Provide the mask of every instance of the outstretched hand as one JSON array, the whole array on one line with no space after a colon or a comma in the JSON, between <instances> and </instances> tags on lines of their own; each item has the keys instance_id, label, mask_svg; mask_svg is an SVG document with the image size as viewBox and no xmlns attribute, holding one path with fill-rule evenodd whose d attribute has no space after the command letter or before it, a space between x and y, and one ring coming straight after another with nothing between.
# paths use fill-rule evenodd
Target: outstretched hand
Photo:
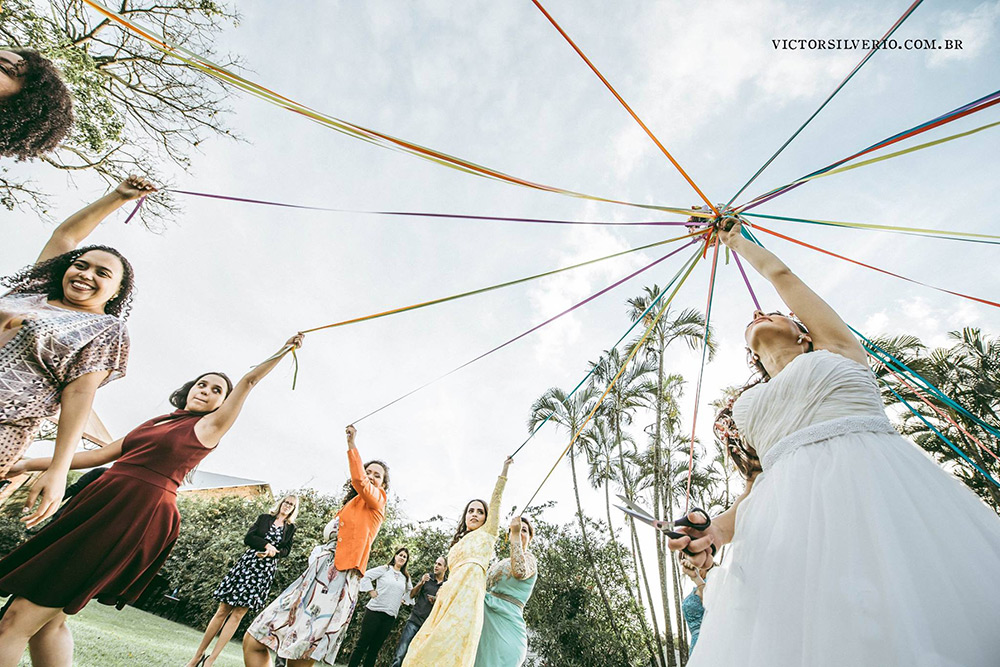
<instances>
[{"instance_id":1,"label":"outstretched hand","mask_svg":"<svg viewBox=\"0 0 1000 667\"><path fill-rule=\"evenodd\" d=\"M304 342L305 333L297 333L286 341L285 347L290 347L294 349L301 348Z\"/></svg>"},{"instance_id":2,"label":"outstretched hand","mask_svg":"<svg viewBox=\"0 0 1000 667\"><path fill-rule=\"evenodd\" d=\"M507 457L507 458L504 463L503 470L503 476L506 476L510 466L513 462L513 457Z\"/></svg>"},{"instance_id":3,"label":"outstretched hand","mask_svg":"<svg viewBox=\"0 0 1000 667\"><path fill-rule=\"evenodd\" d=\"M346 431L347 441L349 448L353 448L355 445L355 441L357 430L353 425L346 426Z\"/></svg>"},{"instance_id":4,"label":"outstretched hand","mask_svg":"<svg viewBox=\"0 0 1000 667\"><path fill-rule=\"evenodd\" d=\"M737 216L731 216L719 220L717 224L718 235L720 240L726 245L731 248L742 239L742 220Z\"/></svg>"},{"instance_id":5,"label":"outstretched hand","mask_svg":"<svg viewBox=\"0 0 1000 667\"><path fill-rule=\"evenodd\" d=\"M130 175L117 186L115 192L121 197L126 200L133 200L156 191L157 189L152 182L145 178L135 175Z\"/></svg>"}]
</instances>

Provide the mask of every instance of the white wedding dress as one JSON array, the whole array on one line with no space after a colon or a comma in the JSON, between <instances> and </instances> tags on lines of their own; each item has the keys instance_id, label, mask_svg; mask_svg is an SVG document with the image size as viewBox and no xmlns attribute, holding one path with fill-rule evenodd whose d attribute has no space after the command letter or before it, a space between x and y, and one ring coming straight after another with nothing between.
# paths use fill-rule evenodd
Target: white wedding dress
<instances>
[{"instance_id":1,"label":"white wedding dress","mask_svg":"<svg viewBox=\"0 0 1000 667\"><path fill-rule=\"evenodd\" d=\"M995 667L1000 665L1000 517L915 445L896 433L886 416L872 373L863 365L825 350L798 356L769 382L751 388L734 404L734 418L741 433L758 452L763 467L748 498L739 506L734 536L725 565L711 570L705 592L705 618L689 667Z\"/></svg>"}]
</instances>

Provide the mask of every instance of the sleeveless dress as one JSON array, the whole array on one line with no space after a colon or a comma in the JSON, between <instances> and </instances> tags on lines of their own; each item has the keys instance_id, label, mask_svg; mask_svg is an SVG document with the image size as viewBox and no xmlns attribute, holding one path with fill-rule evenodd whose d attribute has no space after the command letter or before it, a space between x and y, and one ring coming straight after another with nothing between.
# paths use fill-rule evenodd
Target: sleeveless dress
<instances>
[{"instance_id":1,"label":"sleeveless dress","mask_svg":"<svg viewBox=\"0 0 1000 667\"><path fill-rule=\"evenodd\" d=\"M483 625L483 609L486 590L487 568L492 558L499 527L500 508L506 477L500 476L497 482L490 501L487 520L484 525L462 537L448 552L450 578L440 587L433 609L411 643L403 663L403 667L473 667Z\"/></svg>"},{"instance_id":2,"label":"sleeveless dress","mask_svg":"<svg viewBox=\"0 0 1000 667\"><path fill-rule=\"evenodd\" d=\"M60 516L0 561L0 593L22 597L41 606L59 608L69 614L76 614L92 599L121 608L137 599L166 560L179 533L180 517L176 504L176 492L185 475L213 450L202 445L194 434L194 426L204 414L177 411L148 421L130 432L122 441L123 454L109 470L79 493Z\"/></svg>"},{"instance_id":3,"label":"sleeveless dress","mask_svg":"<svg viewBox=\"0 0 1000 667\"><path fill-rule=\"evenodd\" d=\"M0 298L0 476L5 474L32 442L44 418L55 415L59 409L61 391L68 383L90 372L112 371L102 384L124 377L128 357L129 341L124 323L112 315L90 313L53 306L47 303L47 296L43 294L6 294ZM12 325L24 321L19 327Z\"/></svg>"},{"instance_id":4,"label":"sleeveless dress","mask_svg":"<svg viewBox=\"0 0 1000 667\"><path fill-rule=\"evenodd\" d=\"M530 576L520 580L513 576L510 557L499 561L491 567L487 581L488 587L484 602L483 626L475 661L475 667L520 667L526 659L528 643L527 630L523 615L523 610L531 595L537 579L537 565L532 554L522 552L521 557L525 560L526 573L531 572Z\"/></svg>"},{"instance_id":5,"label":"sleeveless dress","mask_svg":"<svg viewBox=\"0 0 1000 667\"><path fill-rule=\"evenodd\" d=\"M874 666L885 667L994 667L1000 663L1000 635L995 628L1000 615L1000 595L993 584L1000 570L1000 518L970 490L894 430L886 416L875 380L867 366L823 350L798 356L770 381L751 388L734 405L734 418L741 433L758 452L763 469L738 511L729 562L714 569L705 593L706 615L689 666L810 667Z\"/></svg>"}]
</instances>

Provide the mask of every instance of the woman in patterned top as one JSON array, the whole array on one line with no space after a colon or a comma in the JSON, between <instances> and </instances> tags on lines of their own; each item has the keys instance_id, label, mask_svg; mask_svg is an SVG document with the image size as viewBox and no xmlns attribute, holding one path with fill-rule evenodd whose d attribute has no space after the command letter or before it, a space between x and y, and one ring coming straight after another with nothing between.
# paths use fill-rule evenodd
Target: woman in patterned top
<instances>
[{"instance_id":1,"label":"woman in patterned top","mask_svg":"<svg viewBox=\"0 0 1000 667\"><path fill-rule=\"evenodd\" d=\"M212 666L235 632L248 609L262 607L266 599L277 570L277 558L289 556L294 533L299 504L298 496L288 494L269 513L260 515L245 536L244 542L248 548L222 580L212 596L220 602L216 613L209 623L202 640L188 667ZM217 636L216 648L206 657L205 651Z\"/></svg>"},{"instance_id":2,"label":"woman in patterned top","mask_svg":"<svg viewBox=\"0 0 1000 667\"><path fill-rule=\"evenodd\" d=\"M510 557L497 562L492 565L488 574L484 609L483 628L476 655L475 667L520 667L527 657L527 631L523 616L524 607L530 597L537 579L537 561L527 548L534 535L534 528L526 517L515 516L510 523L509 534L511 548Z\"/></svg>"},{"instance_id":3,"label":"woman in patterned top","mask_svg":"<svg viewBox=\"0 0 1000 667\"><path fill-rule=\"evenodd\" d=\"M132 266L117 250L104 246L77 247L104 218L124 204L155 189L147 180L131 175L112 192L69 217L53 233L33 266L0 280L10 290L0 298L0 477L4 477L32 442L44 418L60 413L52 466L35 482L27 499L30 507L39 496L41 500L35 512L24 519L30 529L55 512L63 496L70 461L89 417L97 388L124 375L130 346L124 322L128 315L134 288Z\"/></svg>"}]
</instances>

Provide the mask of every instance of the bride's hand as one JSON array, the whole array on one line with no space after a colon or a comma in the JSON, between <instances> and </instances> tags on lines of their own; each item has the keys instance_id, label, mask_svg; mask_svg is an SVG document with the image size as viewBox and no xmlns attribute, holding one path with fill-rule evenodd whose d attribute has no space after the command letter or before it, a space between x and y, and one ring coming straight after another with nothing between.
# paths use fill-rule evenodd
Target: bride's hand
<instances>
[{"instance_id":1,"label":"bride's hand","mask_svg":"<svg viewBox=\"0 0 1000 667\"><path fill-rule=\"evenodd\" d=\"M702 531L683 526L678 526L673 530L684 534L683 537L667 539L668 548L674 552L683 550L687 548L693 554L689 554L684 557L698 568L703 569L711 567L714 562L711 548L713 544L722 544L722 539L718 529L714 524ZM702 521L703 517L698 513L692 513L687 517L692 521Z\"/></svg>"},{"instance_id":2,"label":"bride's hand","mask_svg":"<svg viewBox=\"0 0 1000 667\"><path fill-rule=\"evenodd\" d=\"M740 218L734 216L722 219L718 223L718 231L719 239L727 246L735 249L735 245L739 243L743 237L741 232L742 228L742 223Z\"/></svg>"}]
</instances>

